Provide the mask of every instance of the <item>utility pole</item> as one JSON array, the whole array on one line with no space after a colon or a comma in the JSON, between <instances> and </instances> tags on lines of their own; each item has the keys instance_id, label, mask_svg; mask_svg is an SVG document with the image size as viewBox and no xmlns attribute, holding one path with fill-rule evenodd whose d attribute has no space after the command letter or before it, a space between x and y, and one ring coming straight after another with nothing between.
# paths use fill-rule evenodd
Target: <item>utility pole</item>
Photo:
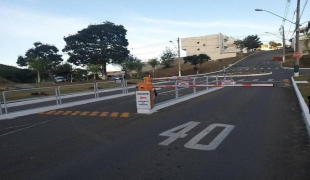
<instances>
[{"instance_id":1,"label":"utility pole","mask_svg":"<svg viewBox=\"0 0 310 180\"><path fill-rule=\"evenodd\" d=\"M295 52L299 52L299 32L300 28L299 30L300 14L300 0L297 0L297 4L296 17L296 28L295 32L296 30L295 45ZM298 77L299 75L299 57L297 58L295 58L294 75L294 77Z\"/></svg>"},{"instance_id":2,"label":"utility pole","mask_svg":"<svg viewBox=\"0 0 310 180\"><path fill-rule=\"evenodd\" d=\"M284 26L282 26L282 31L283 45L283 62L285 62L285 58L286 52L285 54L286 49L285 42L285 37L284 30Z\"/></svg>"},{"instance_id":3,"label":"utility pole","mask_svg":"<svg viewBox=\"0 0 310 180\"><path fill-rule=\"evenodd\" d=\"M181 76L181 72L180 61L180 44L179 40L180 42L179 38L179 36L177 41L178 43L178 59L179 63L178 61L179 65L179 78Z\"/></svg>"}]
</instances>

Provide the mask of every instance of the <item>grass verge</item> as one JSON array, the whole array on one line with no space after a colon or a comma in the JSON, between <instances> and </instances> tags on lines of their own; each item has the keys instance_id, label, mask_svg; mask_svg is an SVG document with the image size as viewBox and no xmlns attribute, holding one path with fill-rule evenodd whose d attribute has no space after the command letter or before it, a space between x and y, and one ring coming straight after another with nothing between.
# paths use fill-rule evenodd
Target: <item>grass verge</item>
<instances>
[{"instance_id":1,"label":"grass verge","mask_svg":"<svg viewBox=\"0 0 310 180\"><path fill-rule=\"evenodd\" d=\"M310 79L310 75L302 75L304 76L294 77L295 82L296 81L308 81L308 83L302 84L297 84L297 86L302 95L303 98L307 105L308 105L309 101L308 102L307 96L310 96L310 85L309 83Z\"/></svg>"}]
</instances>

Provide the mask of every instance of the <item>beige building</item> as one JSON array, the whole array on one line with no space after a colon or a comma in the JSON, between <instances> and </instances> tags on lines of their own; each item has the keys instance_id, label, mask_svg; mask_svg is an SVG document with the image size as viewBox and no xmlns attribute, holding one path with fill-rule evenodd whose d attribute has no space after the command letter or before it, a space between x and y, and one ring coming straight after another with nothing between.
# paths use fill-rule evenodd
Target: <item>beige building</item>
<instances>
[{"instance_id":1,"label":"beige building","mask_svg":"<svg viewBox=\"0 0 310 180\"><path fill-rule=\"evenodd\" d=\"M235 47L234 43L235 39L231 37L226 36L220 33L218 34L217 34L202 36L185 38L181 38L181 48L186 51L186 56L196 55L203 54L207 54L211 59L212 60L223 59L221 58L235 57L237 52L240 51Z\"/></svg>"}]
</instances>

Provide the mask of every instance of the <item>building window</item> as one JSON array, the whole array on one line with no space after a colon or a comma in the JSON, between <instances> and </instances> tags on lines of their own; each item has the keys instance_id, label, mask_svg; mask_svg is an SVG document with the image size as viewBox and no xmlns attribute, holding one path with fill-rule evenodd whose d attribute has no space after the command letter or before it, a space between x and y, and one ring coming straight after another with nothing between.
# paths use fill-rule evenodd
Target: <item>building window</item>
<instances>
[{"instance_id":1,"label":"building window","mask_svg":"<svg viewBox=\"0 0 310 180\"><path fill-rule=\"evenodd\" d=\"M202 45L205 46L205 44Z\"/></svg>"},{"instance_id":2,"label":"building window","mask_svg":"<svg viewBox=\"0 0 310 180\"><path fill-rule=\"evenodd\" d=\"M200 51L199 47L197 50L198 51Z\"/></svg>"},{"instance_id":3,"label":"building window","mask_svg":"<svg viewBox=\"0 0 310 180\"><path fill-rule=\"evenodd\" d=\"M196 43L199 44L199 42Z\"/></svg>"}]
</instances>

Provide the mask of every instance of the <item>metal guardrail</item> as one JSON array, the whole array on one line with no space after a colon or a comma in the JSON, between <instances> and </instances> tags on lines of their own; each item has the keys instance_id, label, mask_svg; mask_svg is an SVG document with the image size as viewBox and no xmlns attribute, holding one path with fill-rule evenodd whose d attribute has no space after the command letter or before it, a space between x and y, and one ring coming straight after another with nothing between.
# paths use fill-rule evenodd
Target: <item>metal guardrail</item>
<instances>
[{"instance_id":1,"label":"metal guardrail","mask_svg":"<svg viewBox=\"0 0 310 180\"><path fill-rule=\"evenodd\" d=\"M4 108L4 113L6 114L8 113L7 100L6 102L7 94L8 93L12 92L29 91L37 90L50 89L55 89L55 93L56 105L58 105L62 104L62 98L63 94L61 94L61 88L68 87L80 86L85 85L90 85L90 84L94 86L93 90L94 92L94 98L99 98L99 94L98 85L100 83L87 83L83 84L67 85L55 87L51 87L33 88L27 89L11 90L5 91L1 94L3 94L3 107L0 98L0 115L4 114L3 113L2 109ZM125 81L122 81L121 85L123 95L125 93L128 93L128 88L126 79ZM28 99L24 100L27 101L27 100ZM49 101L51 100L46 100ZM31 101L30 99L29 101Z\"/></svg>"},{"instance_id":2,"label":"metal guardrail","mask_svg":"<svg viewBox=\"0 0 310 180\"><path fill-rule=\"evenodd\" d=\"M56 103L58 106L58 100L57 91L56 87L45 87L41 88L35 88L27 89L13 90L9 90L5 91L1 94L3 94L3 103L6 115L8 112L8 110L6 100L6 94L10 92L14 92L27 91L39 90L48 89L55 89L55 93Z\"/></svg>"},{"instance_id":3,"label":"metal guardrail","mask_svg":"<svg viewBox=\"0 0 310 180\"><path fill-rule=\"evenodd\" d=\"M89 85L93 85L94 89L94 97L96 98L98 97L97 94L98 91L96 87L96 83L84 83L86 84L82 84L68 85L60 86L59 85L58 90L59 104L62 104L61 92L61 88L64 87L69 87L80 86Z\"/></svg>"}]
</instances>

